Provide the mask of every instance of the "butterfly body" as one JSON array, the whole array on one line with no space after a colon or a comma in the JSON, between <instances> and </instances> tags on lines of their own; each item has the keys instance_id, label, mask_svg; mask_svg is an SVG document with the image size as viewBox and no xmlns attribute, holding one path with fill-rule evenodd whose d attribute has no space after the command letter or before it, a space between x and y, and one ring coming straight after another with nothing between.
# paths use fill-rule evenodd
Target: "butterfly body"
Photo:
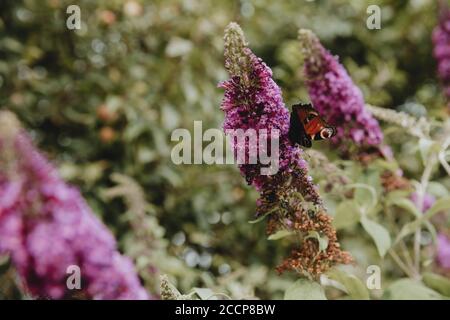
<instances>
[{"instance_id":1,"label":"butterfly body","mask_svg":"<svg viewBox=\"0 0 450 320\"><path fill-rule=\"evenodd\" d=\"M291 115L290 121L289 138L292 143L297 143L305 147L312 147L312 140L323 140L332 138L336 133L336 129L328 124L320 115L316 109L310 104L305 104L301 103L299 104L293 105Z\"/></svg>"}]
</instances>

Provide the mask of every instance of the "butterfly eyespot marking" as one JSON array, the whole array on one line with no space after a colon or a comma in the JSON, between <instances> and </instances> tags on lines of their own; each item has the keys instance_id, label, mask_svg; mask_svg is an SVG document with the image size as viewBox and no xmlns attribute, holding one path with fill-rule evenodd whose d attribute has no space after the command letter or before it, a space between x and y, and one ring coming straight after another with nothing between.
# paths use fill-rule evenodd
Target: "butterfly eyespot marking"
<instances>
[{"instance_id":1,"label":"butterfly eyespot marking","mask_svg":"<svg viewBox=\"0 0 450 320\"><path fill-rule=\"evenodd\" d=\"M334 130L331 128L325 128L320 131L320 137L323 139L327 139L331 138L334 134Z\"/></svg>"}]
</instances>

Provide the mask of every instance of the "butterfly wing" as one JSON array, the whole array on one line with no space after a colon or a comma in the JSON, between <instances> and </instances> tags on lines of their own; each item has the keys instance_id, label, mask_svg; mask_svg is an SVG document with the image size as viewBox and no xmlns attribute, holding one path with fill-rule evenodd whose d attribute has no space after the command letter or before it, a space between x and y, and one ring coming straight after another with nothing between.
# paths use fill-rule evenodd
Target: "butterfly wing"
<instances>
[{"instance_id":1,"label":"butterfly wing","mask_svg":"<svg viewBox=\"0 0 450 320\"><path fill-rule=\"evenodd\" d=\"M312 145L311 137L307 135L304 126L302 122L302 118L304 118L306 114L304 108L301 107L301 105L294 105L291 114L290 120L289 137L290 141L294 144L297 143L305 147L310 148Z\"/></svg>"},{"instance_id":2,"label":"butterfly wing","mask_svg":"<svg viewBox=\"0 0 450 320\"><path fill-rule=\"evenodd\" d=\"M319 116L318 116L306 123L305 128L306 134L310 136L314 140L322 140L329 139L335 135L336 133L336 129L327 123Z\"/></svg>"},{"instance_id":3,"label":"butterfly wing","mask_svg":"<svg viewBox=\"0 0 450 320\"><path fill-rule=\"evenodd\" d=\"M305 104L301 103L293 106L291 116L291 127L289 131L289 137L291 142L300 144L305 147L311 147L312 143L312 140L320 140L329 139L336 134L336 129L328 124L319 114L317 110L310 104Z\"/></svg>"},{"instance_id":4,"label":"butterfly wing","mask_svg":"<svg viewBox=\"0 0 450 320\"><path fill-rule=\"evenodd\" d=\"M294 111L297 115L302 124L306 124L311 118L314 115L318 116L318 113L313 107L310 103L300 103L298 104L292 106L293 113Z\"/></svg>"}]
</instances>

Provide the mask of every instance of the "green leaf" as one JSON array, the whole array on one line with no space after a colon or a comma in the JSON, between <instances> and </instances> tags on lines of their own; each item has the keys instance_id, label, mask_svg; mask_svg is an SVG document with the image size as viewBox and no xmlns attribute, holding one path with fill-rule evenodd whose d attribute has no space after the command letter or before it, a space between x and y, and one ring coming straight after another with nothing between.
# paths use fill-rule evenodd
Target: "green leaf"
<instances>
[{"instance_id":1,"label":"green leaf","mask_svg":"<svg viewBox=\"0 0 450 320\"><path fill-rule=\"evenodd\" d=\"M316 282L311 281L306 279L299 279L291 286L286 290L284 297L285 300L327 300L322 287Z\"/></svg>"},{"instance_id":2,"label":"green leaf","mask_svg":"<svg viewBox=\"0 0 450 320\"><path fill-rule=\"evenodd\" d=\"M419 218L414 221L404 225L400 231L395 241L396 244L403 238L412 233L413 233L421 227L423 223L428 222L428 220L432 218L435 214L443 210L450 208L450 197L446 197L438 200L428 211ZM430 230L430 226L428 223L427 226ZM433 231L429 230L431 231L434 238Z\"/></svg>"},{"instance_id":3,"label":"green leaf","mask_svg":"<svg viewBox=\"0 0 450 320\"><path fill-rule=\"evenodd\" d=\"M430 233L430 234L432 238L433 243L436 243L437 241L437 234L436 229L432 223L428 221L425 221L424 223L426 227Z\"/></svg>"},{"instance_id":4,"label":"green leaf","mask_svg":"<svg viewBox=\"0 0 450 320\"><path fill-rule=\"evenodd\" d=\"M280 239L294 234L294 232L293 231L285 230L280 230L272 234L268 237L268 240L278 240Z\"/></svg>"},{"instance_id":5,"label":"green leaf","mask_svg":"<svg viewBox=\"0 0 450 320\"><path fill-rule=\"evenodd\" d=\"M194 291L198 296L201 300L217 300L217 297L215 297L215 294L211 289L207 288L193 288Z\"/></svg>"},{"instance_id":6,"label":"green leaf","mask_svg":"<svg viewBox=\"0 0 450 320\"><path fill-rule=\"evenodd\" d=\"M254 224L258 223L262 221L267 217L268 213L266 213L253 220L248 221L249 224Z\"/></svg>"},{"instance_id":7,"label":"green leaf","mask_svg":"<svg viewBox=\"0 0 450 320\"><path fill-rule=\"evenodd\" d=\"M395 199L404 198L409 198L411 191L401 190L396 190L392 191L387 194L385 202L389 205L394 202L397 200Z\"/></svg>"},{"instance_id":8,"label":"green leaf","mask_svg":"<svg viewBox=\"0 0 450 320\"><path fill-rule=\"evenodd\" d=\"M378 200L377 194L375 188L367 184L361 183L353 183L355 184L350 184L345 187L348 188L352 188L356 189L355 192L355 199L358 203L361 206L367 209L374 207L377 204Z\"/></svg>"},{"instance_id":9,"label":"green leaf","mask_svg":"<svg viewBox=\"0 0 450 320\"><path fill-rule=\"evenodd\" d=\"M383 188L381 183L380 174L381 174L380 170L376 169L371 169L365 179L365 183L370 186L374 189L376 198L378 199L378 195L382 193L384 189Z\"/></svg>"},{"instance_id":10,"label":"green leaf","mask_svg":"<svg viewBox=\"0 0 450 320\"><path fill-rule=\"evenodd\" d=\"M392 204L402 208L411 213L417 218L421 218L422 214L418 209L414 203L410 200L406 198L397 198L390 202ZM425 225L430 233L434 242L436 242L436 231L434 227L430 222L426 221L425 220Z\"/></svg>"},{"instance_id":11,"label":"green leaf","mask_svg":"<svg viewBox=\"0 0 450 320\"><path fill-rule=\"evenodd\" d=\"M419 143L418 145L421 158L424 164L426 164L427 161L429 156L430 151L434 143L432 140L424 138L420 138L422 139L419 139Z\"/></svg>"},{"instance_id":12,"label":"green leaf","mask_svg":"<svg viewBox=\"0 0 450 320\"><path fill-rule=\"evenodd\" d=\"M336 281L340 283L344 286L348 293L353 299L362 300L366 300L370 299L370 296L366 286L365 286L361 280L354 275L345 272L337 268L334 268L327 273L329 278Z\"/></svg>"},{"instance_id":13,"label":"green leaf","mask_svg":"<svg viewBox=\"0 0 450 320\"><path fill-rule=\"evenodd\" d=\"M424 273L423 276L423 281L426 285L432 289L433 289L445 296L450 297L450 280L447 278L443 276L437 274L431 273Z\"/></svg>"},{"instance_id":14,"label":"green leaf","mask_svg":"<svg viewBox=\"0 0 450 320\"><path fill-rule=\"evenodd\" d=\"M383 257L387 252L391 246L391 239L389 234L387 230L381 225L371 220L364 216L361 219L361 223L366 232L371 236L374 241L380 256Z\"/></svg>"},{"instance_id":15,"label":"green leaf","mask_svg":"<svg viewBox=\"0 0 450 320\"><path fill-rule=\"evenodd\" d=\"M449 196L449 192L445 186L440 183L433 181L428 182L427 193L434 195L437 198L443 198Z\"/></svg>"},{"instance_id":16,"label":"green leaf","mask_svg":"<svg viewBox=\"0 0 450 320\"><path fill-rule=\"evenodd\" d=\"M441 300L443 297L437 292L425 286L422 282L410 279L403 279L393 282L389 287L384 293L383 297L384 299L399 300Z\"/></svg>"},{"instance_id":17,"label":"green leaf","mask_svg":"<svg viewBox=\"0 0 450 320\"><path fill-rule=\"evenodd\" d=\"M399 168L397 163L394 161L388 161L380 159L378 159L373 163L378 167L391 171L395 171Z\"/></svg>"},{"instance_id":18,"label":"green leaf","mask_svg":"<svg viewBox=\"0 0 450 320\"><path fill-rule=\"evenodd\" d=\"M419 219L412 222L405 224L400 231L397 236L394 242L394 244L396 244L402 239L410 234L414 233L416 230L417 229L421 226L420 219Z\"/></svg>"},{"instance_id":19,"label":"green leaf","mask_svg":"<svg viewBox=\"0 0 450 320\"><path fill-rule=\"evenodd\" d=\"M249 221L248 222L248 223L253 224L255 224L261 222L263 220L269 215L278 209L276 206L275 208L274 208L270 210L269 210L259 217L253 220Z\"/></svg>"},{"instance_id":20,"label":"green leaf","mask_svg":"<svg viewBox=\"0 0 450 320\"><path fill-rule=\"evenodd\" d=\"M450 209L450 197L446 197L438 200L435 203L430 209L425 212L424 217L423 215L424 220L428 220L432 217L437 213L443 210Z\"/></svg>"},{"instance_id":21,"label":"green leaf","mask_svg":"<svg viewBox=\"0 0 450 320\"><path fill-rule=\"evenodd\" d=\"M411 213L416 217L420 217L423 215L412 201L406 198L396 198L389 201L390 206L391 205L394 205L403 209Z\"/></svg>"},{"instance_id":22,"label":"green leaf","mask_svg":"<svg viewBox=\"0 0 450 320\"><path fill-rule=\"evenodd\" d=\"M319 235L320 234L316 231L309 231L308 235L304 238L306 239L310 238L314 238L318 241L319 245L319 249L320 251L324 251L327 249L328 245L328 237L324 236L323 237Z\"/></svg>"},{"instance_id":23,"label":"green leaf","mask_svg":"<svg viewBox=\"0 0 450 320\"><path fill-rule=\"evenodd\" d=\"M356 203L352 201L348 200L340 203L337 207L335 215L333 220L333 224L336 229L343 229L354 225L359 222L360 218L360 210Z\"/></svg>"}]
</instances>

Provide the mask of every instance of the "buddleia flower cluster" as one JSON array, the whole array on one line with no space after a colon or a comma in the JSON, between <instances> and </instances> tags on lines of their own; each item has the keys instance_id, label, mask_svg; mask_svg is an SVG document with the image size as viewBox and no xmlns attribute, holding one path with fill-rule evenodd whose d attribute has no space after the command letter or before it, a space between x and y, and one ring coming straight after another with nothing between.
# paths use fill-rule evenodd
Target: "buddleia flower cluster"
<instances>
[{"instance_id":1,"label":"buddleia flower cluster","mask_svg":"<svg viewBox=\"0 0 450 320\"><path fill-rule=\"evenodd\" d=\"M326 213L317 189L308 173L307 163L302 156L302 150L297 146L292 145L288 137L290 121L289 113L283 102L280 89L272 78L272 70L251 51L240 27L235 23L230 23L225 31L225 66L231 78L218 85L225 90L221 108L225 113L224 130L253 129L259 134L262 130L268 131L266 145L271 145L275 139L279 139L279 169L274 175L261 175L262 163L251 164L247 163L239 164L240 171L250 185L254 186L262 194L257 203L257 214L261 216L268 215L268 234L273 235L281 230L302 240L300 246L293 249L291 255L279 266L278 271L293 270L315 276L321 274L337 263L347 263L351 260L348 253L341 251L335 232L331 225L331 219ZM250 152L263 146L258 144L250 146L247 140L232 141L232 147L236 154L240 150L245 150L245 158L248 159ZM324 247L320 244L324 238L328 244ZM312 233L317 237L309 237Z\"/></svg>"},{"instance_id":2,"label":"buddleia flower cluster","mask_svg":"<svg viewBox=\"0 0 450 320\"><path fill-rule=\"evenodd\" d=\"M370 147L380 145L383 139L383 135L381 130L377 121L365 107L364 100L361 90L355 85L345 69L339 62L337 58L324 48L315 34L309 30L301 29L299 32L299 37L302 53L304 57L304 71L308 90L311 100L318 111L323 114L327 121L337 127L337 135L331 140L335 143L343 147L350 141L360 147Z\"/></svg>"},{"instance_id":3,"label":"buddleia flower cluster","mask_svg":"<svg viewBox=\"0 0 450 320\"><path fill-rule=\"evenodd\" d=\"M131 260L119 253L113 236L110 232L93 213L76 188L68 185L59 177L57 171L34 146L29 136L23 130L14 115L6 111L0 111L0 254L8 254L19 275L25 291L35 298L50 299L80 298L87 299L146 299L151 298L141 285ZM69 275L80 276L80 283L75 279L69 279Z\"/></svg>"},{"instance_id":4,"label":"buddleia flower cluster","mask_svg":"<svg viewBox=\"0 0 450 320\"><path fill-rule=\"evenodd\" d=\"M437 245L437 254L436 258L439 266L444 269L446 270L450 270L450 238L447 234L443 233L438 234Z\"/></svg>"},{"instance_id":5,"label":"buddleia flower cluster","mask_svg":"<svg viewBox=\"0 0 450 320\"><path fill-rule=\"evenodd\" d=\"M437 72L440 79L444 87L444 94L447 99L450 100L450 9L447 4L443 1L441 1L439 6L440 12L439 23L434 29L432 35L432 39L434 47L433 54L437 62ZM450 108L450 103L446 105Z\"/></svg>"}]
</instances>

